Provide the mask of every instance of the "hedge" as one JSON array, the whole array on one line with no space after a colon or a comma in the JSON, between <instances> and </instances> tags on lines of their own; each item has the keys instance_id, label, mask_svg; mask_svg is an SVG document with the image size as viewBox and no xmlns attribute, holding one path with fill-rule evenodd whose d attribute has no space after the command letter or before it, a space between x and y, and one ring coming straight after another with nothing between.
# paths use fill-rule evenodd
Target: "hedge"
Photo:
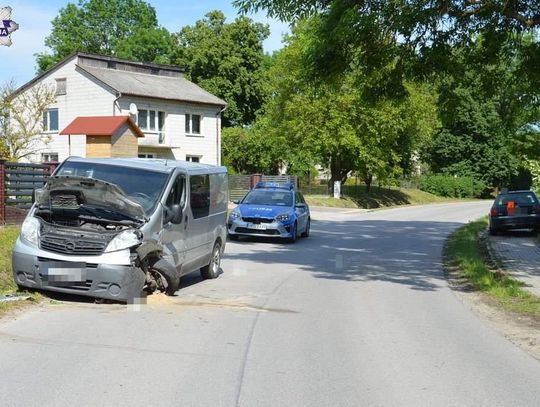
<instances>
[{"instance_id":1,"label":"hedge","mask_svg":"<svg viewBox=\"0 0 540 407\"><path fill-rule=\"evenodd\" d=\"M436 174L435 175L423 176L420 182L420 189L422 190L439 196L457 198L479 198L485 195L488 188L485 182L467 176L455 177L450 175Z\"/></svg>"}]
</instances>

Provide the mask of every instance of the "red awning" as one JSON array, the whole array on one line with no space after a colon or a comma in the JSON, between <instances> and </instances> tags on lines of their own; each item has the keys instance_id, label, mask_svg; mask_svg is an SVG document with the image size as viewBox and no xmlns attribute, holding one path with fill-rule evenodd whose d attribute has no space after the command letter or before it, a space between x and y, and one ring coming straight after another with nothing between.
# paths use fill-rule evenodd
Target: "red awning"
<instances>
[{"instance_id":1,"label":"red awning","mask_svg":"<svg viewBox=\"0 0 540 407\"><path fill-rule=\"evenodd\" d=\"M95 116L91 117L77 117L64 129L58 134L63 135L70 135L74 134L79 135L102 136L111 136L115 134L117 130L125 124L129 126L135 136L140 137L144 137L144 133L140 129L129 116Z\"/></svg>"}]
</instances>

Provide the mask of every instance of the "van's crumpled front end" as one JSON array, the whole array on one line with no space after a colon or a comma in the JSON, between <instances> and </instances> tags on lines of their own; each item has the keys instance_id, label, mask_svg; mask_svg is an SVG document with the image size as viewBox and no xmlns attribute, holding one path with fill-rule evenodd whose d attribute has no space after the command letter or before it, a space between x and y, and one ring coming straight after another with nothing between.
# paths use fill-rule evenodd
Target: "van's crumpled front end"
<instances>
[{"instance_id":1,"label":"van's crumpled front end","mask_svg":"<svg viewBox=\"0 0 540 407\"><path fill-rule=\"evenodd\" d=\"M142 234L139 228L145 221L145 212L139 204L125 196L117 186L102 181L81 177L51 177L46 186L36 193L36 203L23 224L13 252L13 274L18 286L90 296L128 302L139 296L145 283L145 272L136 264L137 256L136 249L142 241Z\"/></svg>"}]
</instances>

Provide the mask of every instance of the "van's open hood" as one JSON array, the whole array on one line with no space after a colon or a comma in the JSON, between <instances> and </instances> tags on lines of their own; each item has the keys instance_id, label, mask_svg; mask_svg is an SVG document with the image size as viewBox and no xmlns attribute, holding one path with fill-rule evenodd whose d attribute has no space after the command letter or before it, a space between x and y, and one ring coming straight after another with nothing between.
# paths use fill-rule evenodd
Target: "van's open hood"
<instances>
[{"instance_id":1,"label":"van's open hood","mask_svg":"<svg viewBox=\"0 0 540 407\"><path fill-rule=\"evenodd\" d=\"M141 220L145 219L146 215L144 210L140 204L128 198L121 188L114 184L91 178L84 177L62 176L52 176L48 180L46 185L41 189L36 190L36 203L42 207L47 207L52 204L53 207L68 208L76 208L81 205L85 205L99 207L104 207L126 215L129 217Z\"/></svg>"}]
</instances>

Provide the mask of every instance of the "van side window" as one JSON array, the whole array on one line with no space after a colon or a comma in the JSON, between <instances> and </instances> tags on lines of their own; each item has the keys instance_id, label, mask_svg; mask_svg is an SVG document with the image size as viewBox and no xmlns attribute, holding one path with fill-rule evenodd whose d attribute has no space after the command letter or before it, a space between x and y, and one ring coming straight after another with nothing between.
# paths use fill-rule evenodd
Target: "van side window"
<instances>
[{"instance_id":1,"label":"van side window","mask_svg":"<svg viewBox=\"0 0 540 407\"><path fill-rule=\"evenodd\" d=\"M185 182L185 178L183 175L179 175L175 180L172 188L167 198L166 205L168 208L175 204L178 204L182 207L184 207L186 194Z\"/></svg>"},{"instance_id":2,"label":"van side window","mask_svg":"<svg viewBox=\"0 0 540 407\"><path fill-rule=\"evenodd\" d=\"M193 215L195 219L207 216L209 215L210 201L209 175L195 175L190 177L190 202Z\"/></svg>"}]
</instances>

